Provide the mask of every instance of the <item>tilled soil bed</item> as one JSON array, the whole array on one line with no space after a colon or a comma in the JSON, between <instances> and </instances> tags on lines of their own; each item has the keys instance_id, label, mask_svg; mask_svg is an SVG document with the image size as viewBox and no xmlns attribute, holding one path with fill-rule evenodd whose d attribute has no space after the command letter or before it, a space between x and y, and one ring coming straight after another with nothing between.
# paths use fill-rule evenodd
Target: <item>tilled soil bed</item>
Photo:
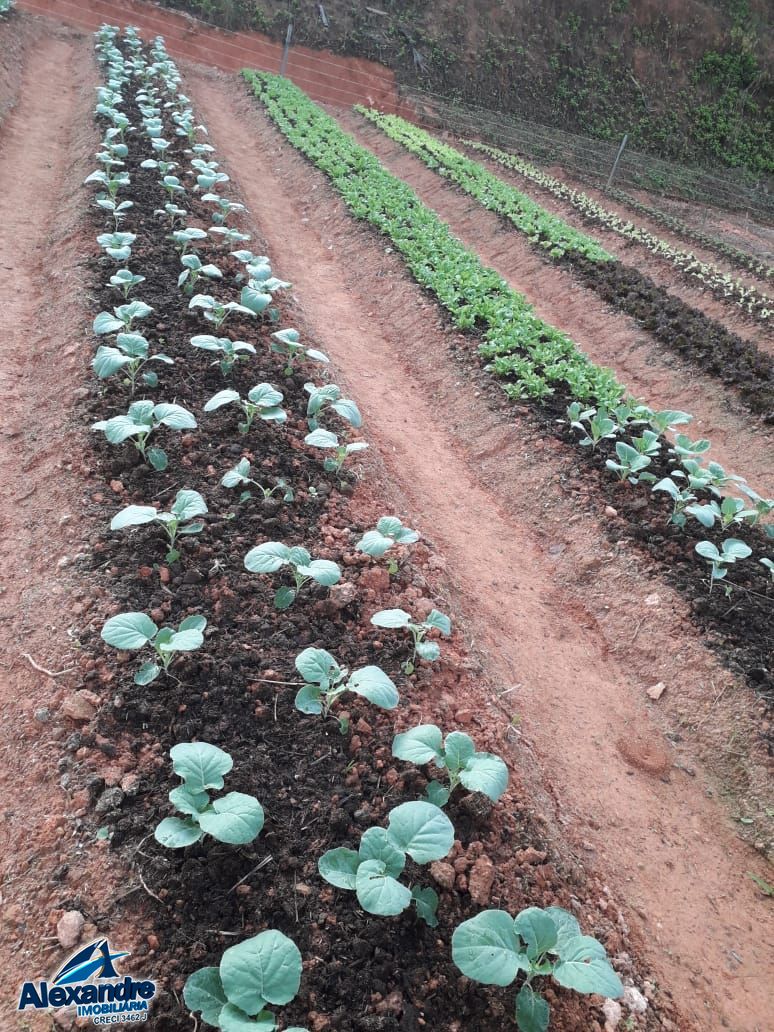
<instances>
[{"instance_id":1,"label":"tilled soil bed","mask_svg":"<svg viewBox=\"0 0 774 1032\"><path fill-rule=\"evenodd\" d=\"M383 568L353 549L359 537L385 510L384 500L354 476L323 473L320 458L304 445L305 379L317 378L318 368L285 375L284 361L268 352L274 322L231 321L225 333L255 343L258 354L237 366L228 385L208 354L191 348L190 336L210 330L177 287L180 260L156 211L166 200L134 137L127 162L134 205L124 228L136 233L131 267L147 278L135 293L155 310L137 329L178 364L158 367L160 384L147 394L184 405L195 413L199 427L183 436L164 430L158 436L170 459L165 473L151 473L129 443L116 449L95 434L93 467L107 487L93 496L94 514L103 527L124 504L169 504L180 487L201 491L210 509L202 535L180 539L181 559L167 565L162 535L149 527L101 535L80 567L111 599L107 606L91 610L81 637L85 683L104 700L93 729L71 735L64 767L73 788L83 785L95 807L94 826L126 860L131 872L111 914L95 915L104 931L143 896L155 930L132 963L157 978L165 989L153 1011L153 1027L165 1032L192 1027L180 993L190 971L217 962L224 948L269 926L293 937L305 960L301 994L283 1013L283 1022L308 1023L313 1030L496 1030L510 1020L513 991L492 991L468 982L451 963L449 944L453 927L488 904L514 912L528 905L562 904L577 913L586 932L600 937L624 977L636 974L624 923L613 904L595 905L605 891L574 859L555 850L522 785L513 782L506 798L494 809L478 796L456 796L449 808L458 840L442 867L411 869L412 880L440 889L439 928L431 929L412 916L381 920L362 913L352 895L332 889L317 874L317 859L327 847L356 844L364 828L381 823L392 805L422 795L424 774L391 761L390 744L395 730L457 711L472 698L469 664L457 638L443 645L442 665L404 678L398 671L410 652L402 636L376 631L367 621L377 609L400 605L420 615L444 603L426 545L420 543L392 581ZM199 739L228 749L235 763L226 788L255 794L266 809L266 827L251 847L231 848L210 840L182 851L165 850L152 838L154 826L173 811L166 795L176 784L167 755L172 744ZM308 645L327 648L344 666L378 663L395 679L404 700L398 723L363 703L336 712L349 726L300 715L292 705L298 682L292 659ZM131 683L140 660L105 648L98 635L106 616L125 611L147 611L157 623L177 623L192 612L208 617L204 648L175 662L169 677L143 687ZM250 575L241 562L248 549L266 539L304 545L316 556L339 561L345 576L333 590L307 589L289 611L277 613L272 596L281 578ZM203 402L227 385L244 393L263 379L282 389L289 420L282 427L257 422L247 436L239 435L234 407L204 415ZM548 987L553 1029L602 1029L599 1001ZM247 454L258 480L270 487L283 477L295 491L294 501L246 499L220 485L221 476ZM91 422L126 411L126 388L92 378L81 416ZM230 301L239 263L208 243L201 257L219 265L225 278L198 288ZM106 284L112 268L96 257L91 267L94 314L121 301ZM669 1028L670 1001L650 984L651 1005L637 1028ZM314 345L290 292L278 294L278 326L296 325ZM208 226L207 207L189 193L185 201L197 225ZM478 747L504 751L490 731L481 730ZM79 908L85 901L77 895L64 904ZM370 474L379 474L374 460L365 461ZM126 105L134 125L140 113ZM186 163L178 142L176 160Z\"/></svg>"}]
</instances>

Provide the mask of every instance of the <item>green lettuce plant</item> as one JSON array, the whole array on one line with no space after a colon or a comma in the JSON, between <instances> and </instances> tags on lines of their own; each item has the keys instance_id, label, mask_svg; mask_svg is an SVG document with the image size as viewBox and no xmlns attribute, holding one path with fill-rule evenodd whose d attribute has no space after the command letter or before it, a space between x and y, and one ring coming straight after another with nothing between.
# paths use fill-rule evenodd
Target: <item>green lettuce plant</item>
<instances>
[{"instance_id":1,"label":"green lettuce plant","mask_svg":"<svg viewBox=\"0 0 774 1032\"><path fill-rule=\"evenodd\" d=\"M269 929L224 951L218 967L206 967L193 972L187 980L183 992L184 1001L190 1011L199 1013L204 1024L229 1032L275 1032L276 1015L267 1009L268 1005L282 1006L291 1002L298 992L302 971L301 953L293 942L279 931ZM295 1026L286 1028L285 1032L309 1032L304 1028Z\"/></svg>"},{"instance_id":2,"label":"green lettuce plant","mask_svg":"<svg viewBox=\"0 0 774 1032\"><path fill-rule=\"evenodd\" d=\"M459 925L452 935L452 958L459 970L471 980L487 985L509 986L521 971L525 977L515 1001L516 1025L523 1032L547 1032L550 1020L549 1004L532 985L536 977L550 977L562 987L586 994L595 994L614 999L623 995L623 986L612 966L602 945L592 937L582 934L578 921L567 911L558 907L541 908L531 907L522 911L514 918L504 910L486 910Z\"/></svg>"},{"instance_id":3,"label":"green lettuce plant","mask_svg":"<svg viewBox=\"0 0 774 1032\"><path fill-rule=\"evenodd\" d=\"M183 489L178 491L169 512L161 511L152 506L130 505L119 511L113 518L110 525L110 530L118 530L151 523L158 523L163 529L167 538L168 550L165 557L167 562L172 563L178 560L181 554L175 547L177 537L183 535L187 536L199 534L204 527L204 523L200 521L191 522L197 517L207 514L208 510L203 495L193 490Z\"/></svg>"},{"instance_id":4,"label":"green lettuce plant","mask_svg":"<svg viewBox=\"0 0 774 1032\"><path fill-rule=\"evenodd\" d=\"M304 586L311 580L328 588L341 580L341 569L334 561L320 559L313 559L307 550L299 546L290 547L280 542L268 541L253 548L244 556L244 566L250 572L264 574L273 573L288 566L294 581L294 587L280 586L274 596L275 609L284 610L291 606Z\"/></svg>"},{"instance_id":5,"label":"green lettuce plant","mask_svg":"<svg viewBox=\"0 0 774 1032\"><path fill-rule=\"evenodd\" d=\"M347 692L361 696L378 707L389 710L397 707L399 696L395 684L379 667L370 665L353 670L350 674L347 668L341 667L331 654L324 649L306 648L295 658L295 666L306 682L295 697L295 706L301 713L328 716L335 703Z\"/></svg>"},{"instance_id":6,"label":"green lettuce plant","mask_svg":"<svg viewBox=\"0 0 774 1032\"><path fill-rule=\"evenodd\" d=\"M319 872L326 881L338 888L355 891L360 906L368 913L384 916L393 916L401 913L414 903L419 916L431 927L437 927L438 896L432 888L408 887L398 880L405 867L407 856L419 864L427 864L447 856L454 843L454 826L440 808L426 801L414 801L401 804L389 812L387 829L372 827L363 833L358 851L341 847L325 852L318 862Z\"/></svg>"},{"instance_id":7,"label":"green lettuce plant","mask_svg":"<svg viewBox=\"0 0 774 1032\"><path fill-rule=\"evenodd\" d=\"M377 612L371 618L371 623L375 626L388 629L408 629L413 641L413 653L411 658L402 664L402 668L406 674L413 674L417 658L430 662L438 660L440 656L440 648L437 642L426 640L429 633L436 629L444 636L451 635L451 623L449 617L433 608L424 621L416 621L404 610L397 608Z\"/></svg>"},{"instance_id":8,"label":"green lettuce plant","mask_svg":"<svg viewBox=\"0 0 774 1032\"><path fill-rule=\"evenodd\" d=\"M280 404L283 400L283 394L270 384L264 382L253 387L243 399L237 390L227 389L218 392L209 399L204 407L204 412L211 412L229 404L236 403L243 411L246 420L238 424L239 431L244 434L248 433L256 416L264 421L282 423L286 422L287 414Z\"/></svg>"},{"instance_id":9,"label":"green lettuce plant","mask_svg":"<svg viewBox=\"0 0 774 1032\"><path fill-rule=\"evenodd\" d=\"M143 664L135 675L134 682L139 685L147 685L156 679L163 670L166 675L177 653L194 651L203 645L203 634L207 621L203 616L192 616L184 619L176 630L171 627L159 628L147 614L140 612L127 612L112 617L102 626L101 637L106 643L123 651L134 651L142 649L149 645L155 650L156 659Z\"/></svg>"},{"instance_id":10,"label":"green lettuce plant","mask_svg":"<svg viewBox=\"0 0 774 1032\"><path fill-rule=\"evenodd\" d=\"M211 801L209 792L224 788L224 777L234 766L230 755L218 747L205 742L178 743L169 751L174 771L184 782L169 793L169 800L183 816L164 818L155 829L154 836L161 845L175 850L198 843L206 834L228 845L243 845L252 842L259 834L264 824L264 810L255 797L240 792L230 792Z\"/></svg>"},{"instance_id":11,"label":"green lettuce plant","mask_svg":"<svg viewBox=\"0 0 774 1032\"><path fill-rule=\"evenodd\" d=\"M163 426L176 430L195 429L197 425L194 416L180 405L169 403L155 404L147 399L131 403L126 414L117 416L94 423L91 429L103 432L108 442L112 444L120 444L130 439L145 460L157 471L166 470L168 463L168 457L162 448L148 446L150 436Z\"/></svg>"},{"instance_id":12,"label":"green lettuce plant","mask_svg":"<svg viewBox=\"0 0 774 1032\"><path fill-rule=\"evenodd\" d=\"M473 740L466 733L457 731L449 733L444 741L442 732L436 725L422 724L395 736L392 747L392 756L419 765L433 762L436 767L446 771L449 781L449 788L444 787L437 781L430 781L427 790L428 801L443 807L459 784L470 791L482 793L494 802L498 801L507 788L509 777L507 767L501 758L493 754L476 751Z\"/></svg>"}]
</instances>

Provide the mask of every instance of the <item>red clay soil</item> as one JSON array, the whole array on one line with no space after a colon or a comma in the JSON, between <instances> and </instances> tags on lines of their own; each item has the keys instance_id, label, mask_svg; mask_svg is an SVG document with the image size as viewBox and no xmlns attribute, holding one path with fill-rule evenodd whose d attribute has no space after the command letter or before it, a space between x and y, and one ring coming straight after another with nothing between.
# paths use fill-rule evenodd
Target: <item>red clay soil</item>
<instances>
[{"instance_id":1,"label":"red clay soil","mask_svg":"<svg viewBox=\"0 0 774 1032\"><path fill-rule=\"evenodd\" d=\"M377 237L352 223L322 177L284 143L237 82L191 68L185 86L211 130L213 141L279 268L299 290L318 345L327 349L364 408L367 434L404 497L411 517L445 557L455 591L456 609L482 659L482 678L454 713L463 726L495 703L499 717L486 725L501 740L512 740L518 767L544 778L555 798L551 816L606 876L616 898L629 901L626 921L643 933L648 960L701 1031L764 1032L771 1016L764 943L774 942L774 916L743 873L766 868L737 838L706 771L683 750L688 725L718 719L726 693L737 696L730 727L748 726L751 714L725 674L689 632L679 603L662 582L644 577L632 555L600 555L600 534L561 493L560 450L553 443L526 437L488 410L474 384L464 382L449 355L449 338L436 311ZM645 701L644 687L660 679L668 681L681 729Z\"/></svg>"},{"instance_id":2,"label":"red clay soil","mask_svg":"<svg viewBox=\"0 0 774 1032\"><path fill-rule=\"evenodd\" d=\"M768 497L774 496L774 469L771 462L771 435L754 423L750 413L711 377L706 377L659 346L652 336L624 315L615 312L577 281L570 271L545 262L533 252L523 235L505 226L496 215L485 210L477 201L461 193L380 131L353 112L337 112L340 124L382 161L389 170L408 183L428 206L437 212L459 239L530 301L541 318L567 333L595 363L612 368L631 393L657 408L681 409L694 415L690 433L712 440L712 457L728 470L746 477L756 490Z\"/></svg>"},{"instance_id":3,"label":"red clay soil","mask_svg":"<svg viewBox=\"0 0 774 1032\"><path fill-rule=\"evenodd\" d=\"M59 705L76 703L75 689L81 688L73 623L93 602L94 589L85 590L74 571L82 541L84 483L80 458L86 434L72 422L72 406L82 378L85 318L77 268L78 257L87 247L74 216L72 198L88 170L97 141L90 118L94 83L83 81L83 68L88 66L88 45L74 40L70 31L63 29L36 44L20 79L18 103L0 131L0 174L4 185L0 197L0 291L4 308L4 329L0 341L0 392L3 398L3 429L0 435L0 466L3 561L0 613L0 787L3 800L0 917L0 947L5 977L0 1007L0 1028L49 1028L51 1019L20 1025L14 1014L16 987L25 979L43 977L63 958L55 927L64 911L79 910L87 921L84 935L94 935L115 894L126 887L104 849L83 850L80 831L89 793L73 796L68 787L84 721L66 718ZM105 756L100 776L120 780L124 772ZM138 926L123 934L123 948L132 950ZM88 696L76 699L82 707L91 708ZM0 31L19 28L19 18Z\"/></svg>"},{"instance_id":4,"label":"red clay soil","mask_svg":"<svg viewBox=\"0 0 774 1032\"><path fill-rule=\"evenodd\" d=\"M159 33L164 35L168 52L175 58L186 58L229 71L250 67L275 73L279 71L283 50L282 46L257 32L228 32L214 28L184 14L163 10L139 0L18 0L18 7L36 14L47 16L84 30L94 31L103 23L137 26L146 40ZM295 46L291 49L285 74L317 100L345 106L357 103L375 103L389 111L402 110L393 74L385 67L363 59L345 58L330 52Z\"/></svg>"}]
</instances>

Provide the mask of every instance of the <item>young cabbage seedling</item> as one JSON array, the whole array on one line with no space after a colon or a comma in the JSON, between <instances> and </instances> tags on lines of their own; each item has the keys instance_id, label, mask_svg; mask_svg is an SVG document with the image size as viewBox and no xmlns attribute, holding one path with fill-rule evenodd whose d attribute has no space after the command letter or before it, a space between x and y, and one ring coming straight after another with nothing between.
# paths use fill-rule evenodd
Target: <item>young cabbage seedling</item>
<instances>
[{"instance_id":1,"label":"young cabbage seedling","mask_svg":"<svg viewBox=\"0 0 774 1032\"><path fill-rule=\"evenodd\" d=\"M276 1025L275 1013L267 1009L268 1005L282 1006L291 1002L298 992L302 971L301 953L293 942L281 932L270 929L225 950L218 967L206 967L193 972L186 981L183 992L184 1003L190 1011L199 1013L204 1024L227 1032L274 1032ZM285 1032L309 1032L305 1027L286 1027Z\"/></svg>"},{"instance_id":2,"label":"young cabbage seedling","mask_svg":"<svg viewBox=\"0 0 774 1032\"><path fill-rule=\"evenodd\" d=\"M725 496L719 505L714 499L705 504L693 504L686 507L686 512L693 516L706 528L711 529L717 520L720 524L721 530L725 531L734 524L740 524L745 522L756 523L759 515L755 509L747 508L743 500L732 496Z\"/></svg>"},{"instance_id":3,"label":"young cabbage seedling","mask_svg":"<svg viewBox=\"0 0 774 1032\"><path fill-rule=\"evenodd\" d=\"M180 559L180 553L174 546L179 535L191 536L200 533L205 525L202 521L189 522L199 516L206 515L208 511L206 503L202 495L194 490L182 489L177 494L169 512L159 511L154 506L129 505L117 513L113 518L110 525L112 531L152 523L158 523L163 527L168 541L167 562L172 563Z\"/></svg>"},{"instance_id":4,"label":"young cabbage seedling","mask_svg":"<svg viewBox=\"0 0 774 1032\"><path fill-rule=\"evenodd\" d=\"M243 233L234 228L220 225L209 226L208 232L211 236L221 236L225 242L231 245L238 243L247 242L251 239L250 234Z\"/></svg>"},{"instance_id":5,"label":"young cabbage seedling","mask_svg":"<svg viewBox=\"0 0 774 1032\"><path fill-rule=\"evenodd\" d=\"M648 478L654 479L651 474L643 472L651 463L651 459L647 454L643 454L634 447L620 440L615 446L618 462L611 459L606 460L605 467L616 473L621 482L628 480L632 485Z\"/></svg>"},{"instance_id":6,"label":"young cabbage seedling","mask_svg":"<svg viewBox=\"0 0 774 1032\"><path fill-rule=\"evenodd\" d=\"M131 387L131 393L134 394L137 377L143 367L150 361L155 361L174 365L174 360L164 354L148 355L149 345L145 337L137 333L117 333L116 347L99 346L91 365L99 379L106 379L122 370L126 376L124 383ZM145 384L150 387L157 387L158 377L154 371L145 371L142 377Z\"/></svg>"},{"instance_id":7,"label":"young cabbage seedling","mask_svg":"<svg viewBox=\"0 0 774 1032\"><path fill-rule=\"evenodd\" d=\"M219 329L230 314L237 313L251 317L255 317L255 312L241 304L234 302L221 303L211 296L199 294L193 297L189 303L189 309L200 308L205 318Z\"/></svg>"},{"instance_id":8,"label":"young cabbage seedling","mask_svg":"<svg viewBox=\"0 0 774 1032\"><path fill-rule=\"evenodd\" d=\"M733 564L738 560L743 560L751 555L752 549L742 541L734 538L728 538L722 542L721 551L710 541L700 541L695 546L695 551L711 564L709 587L711 593L715 581L725 579L728 573L727 567Z\"/></svg>"},{"instance_id":9,"label":"young cabbage seedling","mask_svg":"<svg viewBox=\"0 0 774 1032\"><path fill-rule=\"evenodd\" d=\"M601 441L614 438L621 428L608 414L606 409L583 408L579 402L573 402L566 410L572 426L587 435L579 442L581 446L590 447L594 450Z\"/></svg>"},{"instance_id":10,"label":"young cabbage seedling","mask_svg":"<svg viewBox=\"0 0 774 1032\"><path fill-rule=\"evenodd\" d=\"M132 201L126 200L118 202L106 195L99 194L95 200L95 205L110 213L113 218L116 230L124 219L128 210L134 206Z\"/></svg>"},{"instance_id":11,"label":"young cabbage seedling","mask_svg":"<svg viewBox=\"0 0 774 1032\"><path fill-rule=\"evenodd\" d=\"M595 939L582 933L577 920L567 911L558 907L541 908L529 907L513 918L504 910L486 910L459 925L452 935L452 959L464 976L485 985L509 986L520 971L525 973L526 979L516 997L515 1006L516 1025L523 1032L547 1032L551 1013L548 1003L532 984L537 976L551 976L560 986L586 994L595 994L614 999L623 995L623 986L608 958L604 947Z\"/></svg>"},{"instance_id":12,"label":"young cabbage seedling","mask_svg":"<svg viewBox=\"0 0 774 1032\"><path fill-rule=\"evenodd\" d=\"M102 233L97 237L97 241L100 246L112 260L119 264L126 261L130 258L132 253L131 246L136 238L136 234L127 232Z\"/></svg>"},{"instance_id":13,"label":"young cabbage seedling","mask_svg":"<svg viewBox=\"0 0 774 1032\"><path fill-rule=\"evenodd\" d=\"M294 364L297 358L304 358L327 364L330 360L324 353L316 349L307 347L300 342L300 333L292 327L272 333L271 351L282 356L286 359L286 365L284 371L286 375L291 375L294 369Z\"/></svg>"},{"instance_id":14,"label":"young cabbage seedling","mask_svg":"<svg viewBox=\"0 0 774 1032\"><path fill-rule=\"evenodd\" d=\"M93 330L95 334L100 335L116 332L130 332L135 321L146 318L153 312L153 308L138 299L113 309L113 314L104 310L96 316L93 323Z\"/></svg>"},{"instance_id":15,"label":"young cabbage seedling","mask_svg":"<svg viewBox=\"0 0 774 1032\"><path fill-rule=\"evenodd\" d=\"M333 451L333 456L324 458L323 467L326 471L340 473L349 455L368 449L368 444L364 442L341 443L337 435L330 431L319 427L305 436L305 443L310 446Z\"/></svg>"},{"instance_id":16,"label":"young cabbage seedling","mask_svg":"<svg viewBox=\"0 0 774 1032\"><path fill-rule=\"evenodd\" d=\"M376 529L367 531L356 545L356 549L374 558L380 558L396 544L408 545L418 541L420 535L415 531L403 526L401 520L394 516L383 516L378 520ZM398 562L392 558L388 562L388 572L393 575L398 571Z\"/></svg>"},{"instance_id":17,"label":"young cabbage seedling","mask_svg":"<svg viewBox=\"0 0 774 1032\"><path fill-rule=\"evenodd\" d=\"M100 169L92 173L84 180L84 184L86 184L94 182L105 188L109 197L114 200L120 188L130 186L130 177L127 172L111 173L106 172Z\"/></svg>"},{"instance_id":18,"label":"young cabbage seedling","mask_svg":"<svg viewBox=\"0 0 774 1032\"><path fill-rule=\"evenodd\" d=\"M221 480L221 485L227 488L243 487L247 488L247 485L253 485L260 493L264 501L272 498L275 493L283 493L283 501L291 503L294 499L294 493L283 478L279 478L273 487L265 487L250 477L251 467L249 460L243 457L238 464L226 473ZM240 496L240 501L244 502L252 497L252 491L245 489Z\"/></svg>"},{"instance_id":19,"label":"young cabbage seedling","mask_svg":"<svg viewBox=\"0 0 774 1032\"><path fill-rule=\"evenodd\" d=\"M178 743L170 751L174 771L184 783L169 793L169 800L183 816L164 818L155 829L154 836L161 845L173 849L185 848L198 842L207 834L220 842L231 845L242 845L250 843L258 836L264 825L264 810L255 797L237 792L230 792L219 798L211 800L208 792L224 788L224 776L233 768L233 760L228 753L206 742Z\"/></svg>"},{"instance_id":20,"label":"young cabbage seedling","mask_svg":"<svg viewBox=\"0 0 774 1032\"><path fill-rule=\"evenodd\" d=\"M497 802L507 788L509 777L507 768L501 757L485 752L477 752L471 737L462 732L453 732L447 735L444 743L442 731L435 725L425 723L395 736L392 747L392 754L397 758L420 765L432 762L439 768L446 770L449 778L448 789L436 781L430 781L427 788L427 799L438 806L444 806L457 786L461 784L470 791L483 793L493 802Z\"/></svg>"},{"instance_id":21,"label":"young cabbage seedling","mask_svg":"<svg viewBox=\"0 0 774 1032\"><path fill-rule=\"evenodd\" d=\"M145 281L145 277L133 273L127 268L119 270L110 277L109 285L114 288L120 290L125 298L127 298L132 288Z\"/></svg>"},{"instance_id":22,"label":"young cabbage seedling","mask_svg":"<svg viewBox=\"0 0 774 1032\"><path fill-rule=\"evenodd\" d=\"M178 286L183 288L187 294L191 294L198 280L201 276L211 279L222 279L222 272L213 264L203 264L197 254L182 254L181 263L184 267L178 278Z\"/></svg>"},{"instance_id":23,"label":"young cabbage seedling","mask_svg":"<svg viewBox=\"0 0 774 1032\"><path fill-rule=\"evenodd\" d=\"M306 583L311 580L328 588L341 580L341 569L334 561L320 559L313 559L307 550L299 546L289 547L282 543L269 541L253 548L244 556L244 566L249 572L265 574L273 573L286 566L290 568L294 581L294 587L280 586L274 596L275 609L284 610L291 606Z\"/></svg>"},{"instance_id":24,"label":"young cabbage seedling","mask_svg":"<svg viewBox=\"0 0 774 1032\"><path fill-rule=\"evenodd\" d=\"M656 483L652 488L652 492L664 492L670 495L673 501L673 509L669 519L669 522L681 528L685 527L687 520L686 512L696 499L696 495L687 487L681 487L670 477L666 477Z\"/></svg>"},{"instance_id":25,"label":"young cabbage seedling","mask_svg":"<svg viewBox=\"0 0 774 1032\"><path fill-rule=\"evenodd\" d=\"M342 668L327 650L306 647L295 659L295 666L306 681L295 697L295 706L301 713L322 715L326 719L338 699L348 691L365 698L380 708L390 710L397 706L399 697L395 684L379 667L371 665L354 670L349 674L348 668Z\"/></svg>"},{"instance_id":26,"label":"young cabbage seedling","mask_svg":"<svg viewBox=\"0 0 774 1032\"><path fill-rule=\"evenodd\" d=\"M390 629L407 628L412 636L413 644L413 653L411 658L402 664L402 668L407 675L414 672L417 657L428 662L435 662L440 656L440 648L436 641L426 641L428 633L436 629L444 636L451 635L451 623L449 617L433 608L424 621L419 622L413 621L410 614L400 608L379 611L373 615L370 622L375 626Z\"/></svg>"},{"instance_id":27,"label":"young cabbage seedling","mask_svg":"<svg viewBox=\"0 0 774 1032\"><path fill-rule=\"evenodd\" d=\"M158 471L162 471L167 468L168 460L166 453L162 449L148 446L149 437L162 425L176 430L195 429L197 425L194 416L179 405L168 403L155 404L147 399L131 403L126 414L92 424L92 429L104 432L106 438L110 444L120 444L131 438L145 461Z\"/></svg>"},{"instance_id":28,"label":"young cabbage seedling","mask_svg":"<svg viewBox=\"0 0 774 1032\"><path fill-rule=\"evenodd\" d=\"M431 863L446 857L454 844L454 826L440 808L426 801L414 801L401 804L389 812L387 829L372 827L363 832L358 851L341 847L326 852L318 861L320 875L335 887L356 892L359 904L366 912L382 916L392 916L402 913L414 902L419 916L431 927L437 927L438 896L433 889L417 887L411 888L398 881L409 855L417 864Z\"/></svg>"},{"instance_id":29,"label":"young cabbage seedling","mask_svg":"<svg viewBox=\"0 0 774 1032\"><path fill-rule=\"evenodd\" d=\"M165 174L160 182L162 187L168 195L171 203L174 200L175 196L186 192L185 187L177 176Z\"/></svg>"},{"instance_id":30,"label":"young cabbage seedling","mask_svg":"<svg viewBox=\"0 0 774 1032\"><path fill-rule=\"evenodd\" d=\"M172 231L171 237L180 253L181 257L185 257L189 250L193 248L195 242L206 239L206 232L195 227Z\"/></svg>"},{"instance_id":31,"label":"young cabbage seedling","mask_svg":"<svg viewBox=\"0 0 774 1032\"><path fill-rule=\"evenodd\" d=\"M330 409L342 418L351 426L356 429L362 427L362 418L356 403L350 399L344 398L339 387L334 384L327 384L318 388L310 382L304 385L304 389L310 395L307 406L307 419L310 430L315 430L320 426L319 417L326 409Z\"/></svg>"},{"instance_id":32,"label":"young cabbage seedling","mask_svg":"<svg viewBox=\"0 0 774 1032\"><path fill-rule=\"evenodd\" d=\"M101 636L106 643L124 651L135 651L151 645L155 651L157 659L143 664L135 675L134 682L139 685L147 685L156 679L162 671L167 674L177 653L194 651L203 645L203 632L207 623L204 617L194 615L183 620L177 630L170 627L159 628L148 615L141 612L126 612L111 618L103 625Z\"/></svg>"},{"instance_id":33,"label":"young cabbage seedling","mask_svg":"<svg viewBox=\"0 0 774 1032\"><path fill-rule=\"evenodd\" d=\"M253 387L243 399L237 390L229 389L220 391L207 401L204 407L204 412L212 412L228 404L237 403L244 413L245 421L238 424L239 431L245 435L249 431L256 416L264 421L282 423L286 422L287 414L280 404L283 400L283 394L268 383L262 383Z\"/></svg>"},{"instance_id":34,"label":"young cabbage seedling","mask_svg":"<svg viewBox=\"0 0 774 1032\"><path fill-rule=\"evenodd\" d=\"M245 212L246 210L244 205L240 203L231 201L216 194L212 193L207 193L202 196L202 201L213 204L215 209L212 215L213 224L222 225L226 225L228 219L232 214Z\"/></svg>"},{"instance_id":35,"label":"young cabbage seedling","mask_svg":"<svg viewBox=\"0 0 774 1032\"><path fill-rule=\"evenodd\" d=\"M774 581L774 561L767 557L762 558L758 561L766 568L769 573L771 577L772 581Z\"/></svg>"},{"instance_id":36,"label":"young cabbage seedling","mask_svg":"<svg viewBox=\"0 0 774 1032\"><path fill-rule=\"evenodd\" d=\"M242 341L233 341L229 338L217 337L213 335L204 334L191 337L191 345L196 348L213 352L223 356L211 364L219 366L224 377L229 376L233 370L234 365L241 360L245 360L249 355L256 355L256 349L252 344Z\"/></svg>"}]
</instances>

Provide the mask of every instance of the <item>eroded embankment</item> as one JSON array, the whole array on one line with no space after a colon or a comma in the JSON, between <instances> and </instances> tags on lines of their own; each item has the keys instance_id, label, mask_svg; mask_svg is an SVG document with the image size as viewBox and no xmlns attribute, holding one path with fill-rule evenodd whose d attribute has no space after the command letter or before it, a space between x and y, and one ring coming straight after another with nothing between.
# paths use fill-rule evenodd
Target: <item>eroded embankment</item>
<instances>
[{"instance_id":1,"label":"eroded embankment","mask_svg":"<svg viewBox=\"0 0 774 1032\"><path fill-rule=\"evenodd\" d=\"M772 920L742 873L754 859L736 839L721 807L707 795L704 771L682 772L654 714L643 704L643 682L633 683L623 623L634 598L618 599L610 589L610 571L600 575L598 586L614 596L598 620L555 583L559 549L548 550L539 535L541 508L556 506L564 519L562 503L527 489L526 500L508 484L508 473L532 462L482 409L481 394L459 379L433 310L378 239L351 224L325 182L277 136L235 83L190 73L190 91L221 146L222 153L273 253L303 296L308 317L368 411L370 433L419 521L429 526L446 559L476 646L486 653L485 672L500 687L503 721L522 725L558 795L557 816L598 860L618 892L635 906L628 919L646 922L650 958L704 1031L729 1025L750 1031L764 1026L768 1009L757 945ZM722 675L688 632L674 639L668 612L679 606L662 584L642 578L636 605L664 606L662 619L628 634L630 649L642 632L648 637L639 676L651 665L653 679L677 656L689 656L689 690L671 679L685 709L707 697L707 682ZM565 524L577 578L596 580L596 567L579 564L586 530L576 534ZM629 588L631 557L607 557ZM487 700L484 681L466 701L472 713ZM543 440L547 460L556 450Z\"/></svg>"}]
</instances>

